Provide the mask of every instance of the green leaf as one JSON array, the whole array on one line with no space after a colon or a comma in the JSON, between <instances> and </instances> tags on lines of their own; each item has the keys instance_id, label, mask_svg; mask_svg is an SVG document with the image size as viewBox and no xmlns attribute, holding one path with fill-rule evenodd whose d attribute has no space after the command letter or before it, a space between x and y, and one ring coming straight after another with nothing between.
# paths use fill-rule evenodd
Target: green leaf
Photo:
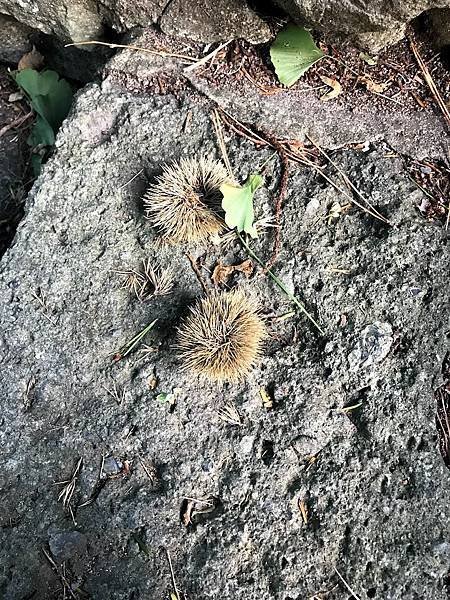
<instances>
[{"instance_id":1,"label":"green leaf","mask_svg":"<svg viewBox=\"0 0 450 600\"><path fill-rule=\"evenodd\" d=\"M73 95L71 86L66 80L60 79L58 74L54 71L50 70L39 72L33 69L25 69L16 74L15 79L20 88L23 89L29 98L32 106L36 113L46 120L53 129L55 134L69 111L72 101Z\"/></svg>"},{"instance_id":2,"label":"green leaf","mask_svg":"<svg viewBox=\"0 0 450 600\"><path fill-rule=\"evenodd\" d=\"M281 83L289 87L295 83L314 63L326 55L318 48L309 32L303 28L290 23L289 25L278 34L270 49L270 55L278 78Z\"/></svg>"},{"instance_id":3,"label":"green leaf","mask_svg":"<svg viewBox=\"0 0 450 600\"><path fill-rule=\"evenodd\" d=\"M39 175L41 170L43 157L39 154L32 154L31 159L31 164L34 177L37 178Z\"/></svg>"},{"instance_id":4,"label":"green leaf","mask_svg":"<svg viewBox=\"0 0 450 600\"><path fill-rule=\"evenodd\" d=\"M225 212L225 221L228 227L232 228L236 227L239 233L243 231L249 234L254 238L258 236L254 224L254 219L253 196L257 189L262 185L263 179L259 174L251 174L243 186L237 186L226 183L221 186L220 190L223 195L222 207Z\"/></svg>"},{"instance_id":5,"label":"green leaf","mask_svg":"<svg viewBox=\"0 0 450 600\"><path fill-rule=\"evenodd\" d=\"M41 145L50 146L54 145L55 139L55 135L53 129L47 121L47 120L40 115L38 115L32 129L27 141L30 146L35 147Z\"/></svg>"},{"instance_id":6,"label":"green leaf","mask_svg":"<svg viewBox=\"0 0 450 600\"><path fill-rule=\"evenodd\" d=\"M365 62L370 66L374 66L377 65L378 61L378 57L373 57L368 54L362 52L359 54L359 58Z\"/></svg>"},{"instance_id":7,"label":"green leaf","mask_svg":"<svg viewBox=\"0 0 450 600\"><path fill-rule=\"evenodd\" d=\"M169 392L171 393L159 393L156 398L157 401L163 403L163 404L167 403L171 406L175 406L176 402L176 398L174 392Z\"/></svg>"}]
</instances>

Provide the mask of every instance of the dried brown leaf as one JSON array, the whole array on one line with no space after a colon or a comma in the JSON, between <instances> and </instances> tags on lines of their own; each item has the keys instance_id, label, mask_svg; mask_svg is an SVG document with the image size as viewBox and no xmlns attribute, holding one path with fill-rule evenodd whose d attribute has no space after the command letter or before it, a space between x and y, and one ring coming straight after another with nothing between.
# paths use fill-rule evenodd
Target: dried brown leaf
<instances>
[{"instance_id":1,"label":"dried brown leaf","mask_svg":"<svg viewBox=\"0 0 450 600\"><path fill-rule=\"evenodd\" d=\"M253 262L249 259L248 259L237 265L225 265L220 261L216 266L212 274L212 279L213 283L217 286L226 284L230 276L236 272L240 272L244 274L247 279L252 275L254 268Z\"/></svg>"},{"instance_id":2,"label":"dried brown leaf","mask_svg":"<svg viewBox=\"0 0 450 600\"><path fill-rule=\"evenodd\" d=\"M23 55L18 64L18 70L21 71L26 69L30 69L39 70L44 64L44 57L38 52L34 46L31 51Z\"/></svg>"},{"instance_id":3,"label":"dried brown leaf","mask_svg":"<svg viewBox=\"0 0 450 600\"><path fill-rule=\"evenodd\" d=\"M340 95L342 91L341 85L337 79L324 76L320 76L321 80L328 86L332 89L320 97L322 101L328 101L333 99Z\"/></svg>"},{"instance_id":4,"label":"dried brown leaf","mask_svg":"<svg viewBox=\"0 0 450 600\"><path fill-rule=\"evenodd\" d=\"M389 82L376 82L369 76L360 76L359 81L363 83L369 92L377 94L384 93L389 86Z\"/></svg>"}]
</instances>

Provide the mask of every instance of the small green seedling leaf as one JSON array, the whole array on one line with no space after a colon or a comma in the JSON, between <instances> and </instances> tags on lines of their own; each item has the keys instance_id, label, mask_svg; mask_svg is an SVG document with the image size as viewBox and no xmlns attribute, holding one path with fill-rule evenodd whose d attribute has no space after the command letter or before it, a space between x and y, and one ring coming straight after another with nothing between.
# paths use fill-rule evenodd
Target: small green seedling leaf
<instances>
[{"instance_id":1,"label":"small green seedling leaf","mask_svg":"<svg viewBox=\"0 0 450 600\"><path fill-rule=\"evenodd\" d=\"M233 185L226 183L221 186L220 190L223 196L222 207L225 212L225 223L232 229L236 227L238 232L247 232L251 237L256 238L257 234L254 224L254 217L253 196L257 189L262 185L263 181L262 177L258 174L250 174L243 186Z\"/></svg>"},{"instance_id":2,"label":"small green seedling leaf","mask_svg":"<svg viewBox=\"0 0 450 600\"><path fill-rule=\"evenodd\" d=\"M33 69L25 69L16 74L15 80L18 85L28 96L34 110L51 125L55 134L68 113L72 102L72 89L69 83L65 79L60 79L58 74L54 71L50 70L39 72Z\"/></svg>"},{"instance_id":3,"label":"small green seedling leaf","mask_svg":"<svg viewBox=\"0 0 450 600\"><path fill-rule=\"evenodd\" d=\"M167 403L168 404L172 407L176 404L176 397L174 393L170 392L171 393L159 393L156 398L157 401L163 404Z\"/></svg>"},{"instance_id":4,"label":"small green seedling leaf","mask_svg":"<svg viewBox=\"0 0 450 600\"><path fill-rule=\"evenodd\" d=\"M293 85L314 63L324 57L325 55L315 43L310 33L305 29L294 24L290 24L278 34L270 49L270 55L278 78L281 83L289 87Z\"/></svg>"},{"instance_id":5,"label":"small green seedling leaf","mask_svg":"<svg viewBox=\"0 0 450 600\"><path fill-rule=\"evenodd\" d=\"M48 152L48 148L55 144L55 136L64 119L68 114L72 101L73 93L70 85L65 79L60 79L58 74L54 71L48 70L40 72L30 68L26 68L18 72L15 76L16 83L26 94L32 107L36 113L37 117L27 141L33 150L32 163L35 176L39 174L42 162Z\"/></svg>"},{"instance_id":6,"label":"small green seedling leaf","mask_svg":"<svg viewBox=\"0 0 450 600\"><path fill-rule=\"evenodd\" d=\"M359 55L359 58L365 62L370 66L375 66L378 62L378 57L373 57L366 53L361 52Z\"/></svg>"}]
</instances>

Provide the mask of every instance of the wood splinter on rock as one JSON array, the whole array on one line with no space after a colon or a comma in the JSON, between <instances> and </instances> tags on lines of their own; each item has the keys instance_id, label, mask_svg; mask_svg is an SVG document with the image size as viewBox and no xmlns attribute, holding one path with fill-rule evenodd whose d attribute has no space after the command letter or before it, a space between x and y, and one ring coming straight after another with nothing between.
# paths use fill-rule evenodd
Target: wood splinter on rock
<instances>
[{"instance_id":1,"label":"wood splinter on rock","mask_svg":"<svg viewBox=\"0 0 450 600\"><path fill-rule=\"evenodd\" d=\"M261 355L263 342L267 334L265 325L261 317L258 302L252 297L238 289L230 292L212 292L200 300L191 308L191 312L179 329L177 346L185 369L189 369L203 377L212 381L241 381L250 371L255 362Z\"/></svg>"}]
</instances>

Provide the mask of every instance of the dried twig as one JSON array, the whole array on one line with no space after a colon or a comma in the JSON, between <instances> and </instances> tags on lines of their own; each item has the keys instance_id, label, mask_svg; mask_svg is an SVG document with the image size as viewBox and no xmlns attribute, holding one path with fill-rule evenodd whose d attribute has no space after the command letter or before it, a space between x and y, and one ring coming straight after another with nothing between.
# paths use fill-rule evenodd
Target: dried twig
<instances>
[{"instance_id":1,"label":"dried twig","mask_svg":"<svg viewBox=\"0 0 450 600\"><path fill-rule=\"evenodd\" d=\"M10 130L20 126L27 120L34 115L34 111L31 111L26 114L19 117L10 123L6 125L0 129L0 138Z\"/></svg>"},{"instance_id":2,"label":"dried twig","mask_svg":"<svg viewBox=\"0 0 450 600\"><path fill-rule=\"evenodd\" d=\"M73 591L72 586L70 582L67 578L65 574L64 562L61 570L51 556L46 550L45 548L42 548L43 553L54 571L58 576L63 586L64 594L64 598L67 591L73 599L77 599L77 597Z\"/></svg>"},{"instance_id":3,"label":"dried twig","mask_svg":"<svg viewBox=\"0 0 450 600\"><path fill-rule=\"evenodd\" d=\"M120 186L120 189L122 189L126 187L131 183L138 177L143 173L143 169L142 169L133 176L125 183Z\"/></svg>"},{"instance_id":4,"label":"dried twig","mask_svg":"<svg viewBox=\"0 0 450 600\"><path fill-rule=\"evenodd\" d=\"M224 162L230 179L234 182L235 178L233 172L229 159L224 139L220 116L218 110L215 108L212 113L212 119L216 134L217 139L222 156Z\"/></svg>"},{"instance_id":5,"label":"dried twig","mask_svg":"<svg viewBox=\"0 0 450 600\"><path fill-rule=\"evenodd\" d=\"M310 136L306 135L308 139L326 159L329 163L333 165L343 180L358 196L362 201L366 203L370 210L359 204L353 199L350 201L355 204L373 216L386 223L391 224L384 216L379 213L361 193L351 181L348 177L330 157Z\"/></svg>"},{"instance_id":6,"label":"dried twig","mask_svg":"<svg viewBox=\"0 0 450 600\"><path fill-rule=\"evenodd\" d=\"M116 382L113 383L113 388L111 389L106 388L106 386L102 386L103 388L117 403L120 406L123 402L124 401L126 392L124 387L121 391L118 388Z\"/></svg>"},{"instance_id":7,"label":"dried twig","mask_svg":"<svg viewBox=\"0 0 450 600\"><path fill-rule=\"evenodd\" d=\"M360 203L350 194L325 174L319 166L305 156L300 156L287 149L286 144L278 141L283 150L286 157L298 163L312 168L317 172L337 190L345 196L352 203L365 212L387 224L391 224L388 220L374 209L352 183L350 187L369 205L370 209ZM257 145L262 145L276 148L271 141L266 139L240 122L226 111L222 109L220 110L234 122L232 129L240 135L245 137ZM346 175L335 165L334 165L340 172L341 176ZM229 122L227 118L227 123L231 126ZM347 183L350 181L347 177Z\"/></svg>"},{"instance_id":8,"label":"dried twig","mask_svg":"<svg viewBox=\"0 0 450 600\"><path fill-rule=\"evenodd\" d=\"M38 302L41 306L43 310L43 316L54 326L56 326L56 322L51 319L48 314L48 307L46 302L46 298L44 293L39 287L37 293L32 290L30 292L33 298L38 301Z\"/></svg>"},{"instance_id":9,"label":"dried twig","mask_svg":"<svg viewBox=\"0 0 450 600\"><path fill-rule=\"evenodd\" d=\"M61 501L64 509L66 511L70 514L73 521L76 526L76 524L73 511L71 502L73 495L75 491L77 479L82 467L83 461L81 457L77 463L74 470L71 475L69 480L64 481L60 482L56 482L56 485L64 485L58 496L58 501Z\"/></svg>"},{"instance_id":10,"label":"dried twig","mask_svg":"<svg viewBox=\"0 0 450 600\"><path fill-rule=\"evenodd\" d=\"M209 294L209 290L204 280L198 267L196 259L190 254L186 252L185 255L188 259L195 274L205 293L205 294Z\"/></svg>"},{"instance_id":11,"label":"dried twig","mask_svg":"<svg viewBox=\"0 0 450 600\"><path fill-rule=\"evenodd\" d=\"M65 47L75 46L92 45L99 45L108 47L112 49L118 48L139 51L153 55L164 57L176 58L182 60L192 63L195 63L199 61L199 58L187 55L175 53L170 52L162 50L157 50L131 45L127 45L110 43L99 41L83 41L67 44L66 43Z\"/></svg>"},{"instance_id":12,"label":"dried twig","mask_svg":"<svg viewBox=\"0 0 450 600\"><path fill-rule=\"evenodd\" d=\"M348 591L354 596L355 600L361 600L360 598L345 580L336 567L334 567L334 569L336 573L339 577L342 582Z\"/></svg>"},{"instance_id":13,"label":"dried twig","mask_svg":"<svg viewBox=\"0 0 450 600\"><path fill-rule=\"evenodd\" d=\"M419 66L422 71L424 78L434 97L443 115L448 126L450 125L450 113L444 100L443 99L441 94L435 83L429 70L419 51L412 34L410 34L410 45Z\"/></svg>"},{"instance_id":14,"label":"dried twig","mask_svg":"<svg viewBox=\"0 0 450 600\"><path fill-rule=\"evenodd\" d=\"M205 56L201 58L194 63L184 68L184 72L191 72L195 70L199 67L205 64L210 60L213 60L218 53L220 51L224 48L231 43L232 39L231 39L221 44L211 52Z\"/></svg>"},{"instance_id":15,"label":"dried twig","mask_svg":"<svg viewBox=\"0 0 450 600\"><path fill-rule=\"evenodd\" d=\"M181 600L180 593L177 586L174 574L173 565L172 567L172 562L169 550L166 547L166 552L170 570L172 583L174 591L175 597L176 595L176 600Z\"/></svg>"}]
</instances>

